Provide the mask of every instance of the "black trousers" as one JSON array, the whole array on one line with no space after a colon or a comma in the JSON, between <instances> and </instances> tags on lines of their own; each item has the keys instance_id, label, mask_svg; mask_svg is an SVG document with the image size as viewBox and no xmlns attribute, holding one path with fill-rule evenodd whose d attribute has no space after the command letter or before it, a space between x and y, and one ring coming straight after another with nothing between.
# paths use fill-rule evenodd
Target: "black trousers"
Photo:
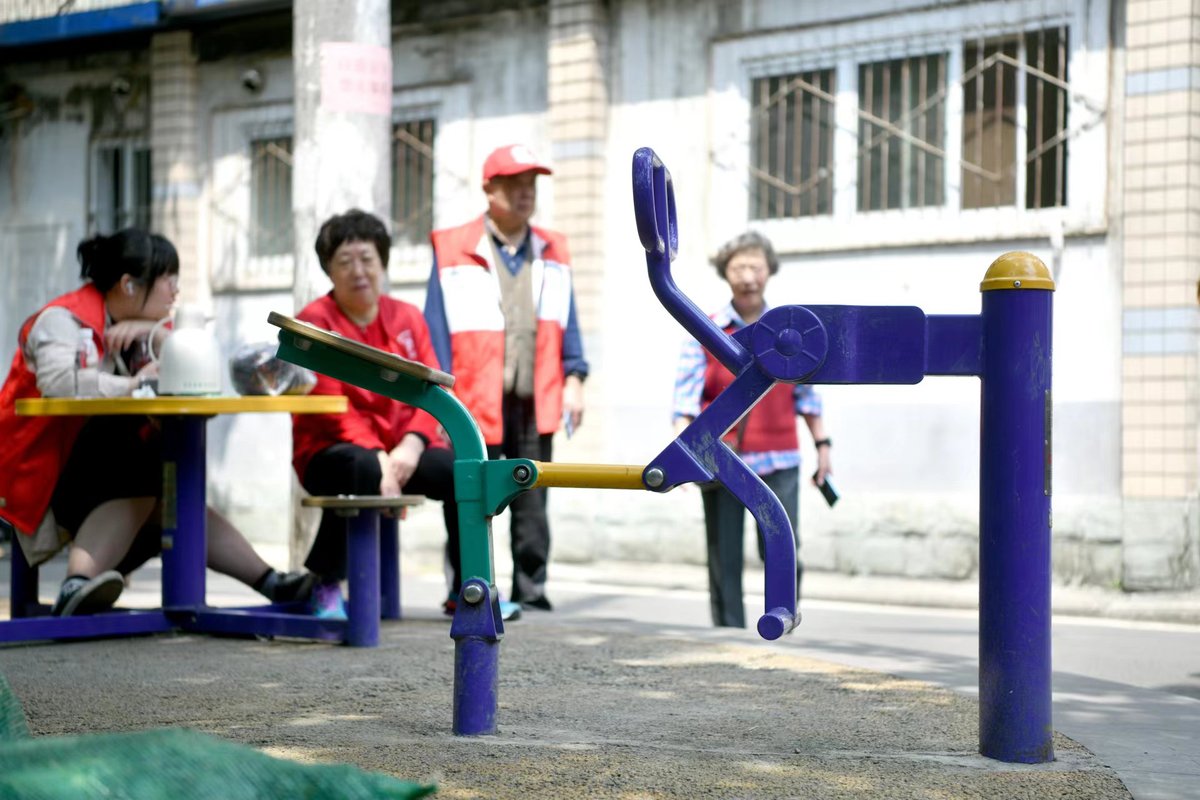
<instances>
[{"instance_id":1,"label":"black trousers","mask_svg":"<svg viewBox=\"0 0 1200 800\"><path fill-rule=\"evenodd\" d=\"M348 443L338 443L323 450L312 458L301 481L306 491L314 495L335 495L339 494L378 495L382 476L377 451ZM402 489L405 494L419 494L442 502L444 518L449 540L453 541L456 554L459 533L457 505L454 498L453 451L445 448L427 448L422 455L412 476ZM337 516L332 510L325 510L315 539L305 563L308 569L328 581L345 579L347 573L346 554L346 541L349 519Z\"/></svg>"},{"instance_id":2,"label":"black trousers","mask_svg":"<svg viewBox=\"0 0 1200 800\"><path fill-rule=\"evenodd\" d=\"M142 416L95 416L87 421L77 437L52 495L51 506L57 524L67 530L73 538L88 515L103 503L114 500L144 497L161 498L163 486L162 448L160 430L149 418ZM162 531L160 514L153 512L134 538L129 549L115 569L126 576L161 552Z\"/></svg>"},{"instance_id":3,"label":"black trousers","mask_svg":"<svg viewBox=\"0 0 1200 800\"><path fill-rule=\"evenodd\" d=\"M711 615L715 626L746 627L743 597L742 577L744 562L744 522L747 508L720 483L702 489L706 532ZM761 477L783 504L792 528L797 554L797 594L798 598L803 569L799 556L800 541L798 524L799 468L791 468L777 471ZM758 537L759 557L764 555L762 534L760 529Z\"/></svg>"},{"instance_id":4,"label":"black trousers","mask_svg":"<svg viewBox=\"0 0 1200 800\"><path fill-rule=\"evenodd\" d=\"M547 514L547 489L539 488L519 494L509 506L511 518L510 532L513 567L513 583L511 599L516 602L532 602L544 597L550 551L550 533ZM541 461L550 461L552 457L552 434L538 434L534 400L506 394L503 403L503 441L501 445L488 445L488 459L509 458L525 458Z\"/></svg>"}]
</instances>

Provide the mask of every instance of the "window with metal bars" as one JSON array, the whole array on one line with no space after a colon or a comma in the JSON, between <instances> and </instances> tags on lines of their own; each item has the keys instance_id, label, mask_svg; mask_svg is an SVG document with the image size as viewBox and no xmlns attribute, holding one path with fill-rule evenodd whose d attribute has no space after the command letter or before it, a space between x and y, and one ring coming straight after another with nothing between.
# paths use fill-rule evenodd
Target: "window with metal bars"
<instances>
[{"instance_id":1,"label":"window with metal bars","mask_svg":"<svg viewBox=\"0 0 1200 800\"><path fill-rule=\"evenodd\" d=\"M871 211L942 205L944 201L946 57L943 53L859 65L858 73L858 211Z\"/></svg>"},{"instance_id":2,"label":"window with metal bars","mask_svg":"<svg viewBox=\"0 0 1200 800\"><path fill-rule=\"evenodd\" d=\"M151 152L149 148L125 142L99 145L94 151L92 204L89 210L89 228L91 232L109 234L119 229L132 226L148 230L151 224Z\"/></svg>"},{"instance_id":3,"label":"window with metal bars","mask_svg":"<svg viewBox=\"0 0 1200 800\"><path fill-rule=\"evenodd\" d=\"M833 157L835 70L827 69L753 79L751 88L752 94L750 185L750 212L753 219L790 218L831 214L833 209Z\"/></svg>"},{"instance_id":4,"label":"window with metal bars","mask_svg":"<svg viewBox=\"0 0 1200 800\"><path fill-rule=\"evenodd\" d=\"M284 136L250 141L251 169L250 200L251 204L250 253L256 257L291 255L293 248L292 182L292 137Z\"/></svg>"},{"instance_id":5,"label":"window with metal bars","mask_svg":"<svg viewBox=\"0 0 1200 800\"><path fill-rule=\"evenodd\" d=\"M1028 32L1021 36L968 42L964 47L962 168L962 206L969 209L1016 205L1019 194L1028 210L1067 205L1068 84L1067 79L1068 28L1061 27ZM1020 135L1019 110L1025 111L1024 136Z\"/></svg>"},{"instance_id":6,"label":"window with metal bars","mask_svg":"<svg viewBox=\"0 0 1200 800\"><path fill-rule=\"evenodd\" d=\"M433 188L435 119L422 119L398 123L393 126L392 155L392 202L395 241L416 244L426 242L433 228Z\"/></svg>"}]
</instances>

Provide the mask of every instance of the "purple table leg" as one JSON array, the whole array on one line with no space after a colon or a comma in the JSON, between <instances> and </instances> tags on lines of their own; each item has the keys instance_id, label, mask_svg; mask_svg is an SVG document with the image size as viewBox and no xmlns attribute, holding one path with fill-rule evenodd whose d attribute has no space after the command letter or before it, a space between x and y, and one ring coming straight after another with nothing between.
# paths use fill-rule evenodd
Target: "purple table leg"
<instances>
[{"instance_id":1,"label":"purple table leg","mask_svg":"<svg viewBox=\"0 0 1200 800\"><path fill-rule=\"evenodd\" d=\"M206 533L206 416L168 416L162 418L163 434L163 553L162 597L164 609L201 607L205 605L207 552Z\"/></svg>"},{"instance_id":2,"label":"purple table leg","mask_svg":"<svg viewBox=\"0 0 1200 800\"><path fill-rule=\"evenodd\" d=\"M363 509L350 519L347 544L349 595L347 634L347 644L359 647L375 647L379 643L380 599L380 567L379 512L374 509Z\"/></svg>"},{"instance_id":3,"label":"purple table leg","mask_svg":"<svg viewBox=\"0 0 1200 800\"><path fill-rule=\"evenodd\" d=\"M22 548L16 537L22 535L13 530L10 544L11 556L11 576L10 619L26 618L39 609L38 596L38 585L39 571L37 567L30 566L24 556Z\"/></svg>"},{"instance_id":4,"label":"purple table leg","mask_svg":"<svg viewBox=\"0 0 1200 800\"><path fill-rule=\"evenodd\" d=\"M983 291L983 352L981 430L980 557L980 692L980 753L1005 762L1038 763L1054 760L1051 697L1050 421L1051 413L1051 291L1032 289Z\"/></svg>"},{"instance_id":5,"label":"purple table leg","mask_svg":"<svg viewBox=\"0 0 1200 800\"><path fill-rule=\"evenodd\" d=\"M401 619L400 576L399 523L396 517L381 515L380 520L380 590L383 619Z\"/></svg>"}]
</instances>

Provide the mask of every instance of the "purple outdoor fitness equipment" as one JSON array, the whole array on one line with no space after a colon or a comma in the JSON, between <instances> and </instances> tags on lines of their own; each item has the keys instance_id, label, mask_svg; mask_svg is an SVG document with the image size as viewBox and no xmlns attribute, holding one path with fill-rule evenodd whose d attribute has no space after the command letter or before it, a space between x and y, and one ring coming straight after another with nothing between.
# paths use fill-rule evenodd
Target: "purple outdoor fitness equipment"
<instances>
[{"instance_id":1,"label":"purple outdoor fitness equipment","mask_svg":"<svg viewBox=\"0 0 1200 800\"><path fill-rule=\"evenodd\" d=\"M632 175L636 222L654 292L672 316L736 377L732 384L644 469L643 482L648 490L662 492L684 483L718 480L743 502L759 524L765 539L765 608L757 627L764 639L776 639L797 626L795 553L789 521L778 499L721 439L776 382L823 384L916 384L927 375L971 375L981 377L980 610L980 750L983 755L1006 761L1033 763L1053 760L1050 670L1050 524L1051 332L1053 280L1042 262L1028 253L1008 253L995 261L984 276L982 314L928 316L917 307L785 306L772 309L760 320L728 336L678 290L669 269L679 247L671 173L649 147L634 153Z\"/></svg>"}]
</instances>

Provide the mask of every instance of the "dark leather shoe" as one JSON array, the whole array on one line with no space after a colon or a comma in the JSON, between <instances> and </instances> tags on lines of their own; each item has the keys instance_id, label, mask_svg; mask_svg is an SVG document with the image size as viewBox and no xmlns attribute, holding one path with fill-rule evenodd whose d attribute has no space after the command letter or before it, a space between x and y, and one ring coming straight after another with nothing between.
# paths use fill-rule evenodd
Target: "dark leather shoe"
<instances>
[{"instance_id":1,"label":"dark leather shoe","mask_svg":"<svg viewBox=\"0 0 1200 800\"><path fill-rule=\"evenodd\" d=\"M529 609L545 611L552 611L553 607L551 603L545 595L531 600L526 600L521 602L521 606L525 609Z\"/></svg>"},{"instance_id":2,"label":"dark leather shoe","mask_svg":"<svg viewBox=\"0 0 1200 800\"><path fill-rule=\"evenodd\" d=\"M310 572L288 572L279 575L274 585L270 600L277 603L307 601L311 595L316 582L316 576Z\"/></svg>"}]
</instances>

